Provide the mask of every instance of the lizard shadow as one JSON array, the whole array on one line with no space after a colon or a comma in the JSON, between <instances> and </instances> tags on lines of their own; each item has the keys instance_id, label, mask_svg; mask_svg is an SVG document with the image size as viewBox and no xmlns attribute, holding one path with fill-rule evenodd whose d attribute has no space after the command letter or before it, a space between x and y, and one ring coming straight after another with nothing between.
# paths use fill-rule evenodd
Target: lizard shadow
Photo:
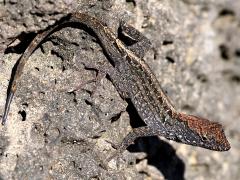
<instances>
[{"instance_id":1,"label":"lizard shadow","mask_svg":"<svg viewBox=\"0 0 240 180\"><path fill-rule=\"evenodd\" d=\"M23 32L21 33L16 37L13 40L8 46L5 50L4 53L5 54L14 53L18 54L22 54L27 48L32 40L33 40L37 33L33 32L27 32L29 33ZM15 45L10 45L15 42L15 41L17 38L20 42L19 43Z\"/></svg>"},{"instance_id":2,"label":"lizard shadow","mask_svg":"<svg viewBox=\"0 0 240 180\"><path fill-rule=\"evenodd\" d=\"M67 15L63 17L59 20L54 23L54 24L50 26L45 29L40 30L37 32L32 31L28 32L22 32L14 38L11 39L13 39L12 41L7 47L4 52L4 54L14 53L18 54L22 54L28 48L30 44L36 36L38 34L41 32L45 31L51 28L52 27L57 26L55 25L60 24L65 21L65 20L69 18L70 14L67 14ZM55 32L63 28L68 26L71 27L71 25L66 25L63 23L63 26L60 26L53 31L53 32L49 34L49 36ZM40 45L49 40L48 36L47 38L43 39L42 43L40 43ZM15 40L17 40L21 41L16 44L14 44ZM35 49L37 49L36 47Z\"/></svg>"},{"instance_id":3,"label":"lizard shadow","mask_svg":"<svg viewBox=\"0 0 240 180\"><path fill-rule=\"evenodd\" d=\"M126 149L131 152L145 152L147 155L146 159L148 160L148 164L156 167L163 175L165 179L174 180L184 180L185 165L184 163L176 153L174 148L168 143L159 139L157 136L149 136L147 137L140 137L135 140L135 144L131 145ZM142 121L137 112L133 106L130 101L127 109L128 113L129 113L131 126L134 128L145 125L146 124ZM137 163L141 160L137 160L137 162L135 163Z\"/></svg>"},{"instance_id":4,"label":"lizard shadow","mask_svg":"<svg viewBox=\"0 0 240 180\"><path fill-rule=\"evenodd\" d=\"M174 148L166 142L162 141L156 136L151 136L149 137L143 137L136 139L135 143L134 145L130 145L127 149L131 152L145 152L147 155L146 159L148 160L148 164L154 166L163 174L164 178L164 179L175 180L184 180L185 165L184 163L177 155ZM136 163L137 163L141 160L137 160Z\"/></svg>"}]
</instances>

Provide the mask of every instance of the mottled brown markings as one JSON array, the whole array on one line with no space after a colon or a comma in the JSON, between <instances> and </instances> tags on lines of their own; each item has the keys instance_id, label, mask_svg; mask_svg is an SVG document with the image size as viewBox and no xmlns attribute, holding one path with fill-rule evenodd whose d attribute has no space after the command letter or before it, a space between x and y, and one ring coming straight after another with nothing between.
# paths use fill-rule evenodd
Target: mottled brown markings
<instances>
[{"instance_id":1,"label":"mottled brown markings","mask_svg":"<svg viewBox=\"0 0 240 180\"><path fill-rule=\"evenodd\" d=\"M138 74L139 78L138 78L141 82L141 84L137 83L138 85L143 86L145 91L142 93L146 93L146 95L150 101L149 105L153 114L157 113L162 114L167 113L171 118L176 120L177 121L178 114L167 97L162 90L155 76L152 72L148 65L141 59L139 58L125 47L121 41L117 39L116 42L120 52L122 52L122 54L127 54L126 59L133 70L134 72ZM231 147L230 146L222 130L223 129L214 129L216 130L215 134L212 134L213 132L203 126L204 127L195 126L197 125L196 121L195 124L188 124L187 128L184 124L183 126L187 132L187 129L193 130L201 136L199 137L203 137L206 135L210 134L219 140L216 142L225 144L225 149L212 145L214 144L208 145L208 148L210 148L214 150L227 150ZM193 142L189 141L188 138L184 137L188 143L198 145L196 144L200 142L193 140ZM160 121L164 121L166 119L160 119ZM209 126L210 128L211 123L209 120ZM151 122L145 122L151 124L153 123ZM155 116L152 118L155 119L157 117ZM202 142L201 143L201 145L203 148ZM202 130L201 128L206 128ZM156 112L156 108L158 111ZM222 138L222 141L218 141L221 140ZM144 113L146 113L145 110ZM153 97L155 98L150 98ZM162 111L164 110L165 112ZM201 132L203 133L198 133Z\"/></svg>"},{"instance_id":2,"label":"mottled brown markings","mask_svg":"<svg viewBox=\"0 0 240 180\"><path fill-rule=\"evenodd\" d=\"M128 53L130 56L131 60L137 64L139 64L141 65L140 68L143 73L146 73L146 76L149 82L150 82L149 85L151 85L152 88L150 92L153 91L155 92L154 96L159 95L157 96L161 97L161 101L163 101L163 104L166 104L167 109L171 109L171 111L175 111L174 107L172 105L167 97L163 92L156 77L151 71L151 70L147 64L142 60L138 58L138 57L133 54L128 52Z\"/></svg>"},{"instance_id":3,"label":"mottled brown markings","mask_svg":"<svg viewBox=\"0 0 240 180\"><path fill-rule=\"evenodd\" d=\"M220 144L225 144L226 147L229 147L225 149L229 149L230 147L230 145L223 133L223 126L218 123L212 122L207 119L191 115L187 115L183 113L179 113L178 116L181 121L186 122L188 127L193 131L199 134L207 139L214 139Z\"/></svg>"},{"instance_id":4,"label":"mottled brown markings","mask_svg":"<svg viewBox=\"0 0 240 180\"><path fill-rule=\"evenodd\" d=\"M137 79L141 81L140 88L144 82L144 87L143 85L145 92L150 92L149 96L142 96L146 102L151 101L153 105L150 104L151 112L154 113L155 117L159 115L159 114L163 114L162 109L162 107L169 116L173 118L175 117L177 113L167 97L163 92L155 76L151 71L149 67L146 63L136 56L130 51L126 49L121 41L117 39L116 43L120 50L126 52L127 54L126 59L128 62L137 73L139 77L140 76L145 75L145 77ZM159 117L162 122L166 120L165 119L161 117ZM149 81L143 81L143 79L147 79ZM147 101L146 97L150 98ZM157 89L156 85L157 83L158 87ZM159 94L159 90L160 88L160 94ZM160 95L156 96L156 94L158 94ZM156 107L157 109L159 111L156 111Z\"/></svg>"},{"instance_id":5,"label":"mottled brown markings","mask_svg":"<svg viewBox=\"0 0 240 180\"><path fill-rule=\"evenodd\" d=\"M138 77L137 79L133 80L137 83L139 89L140 89L141 96L142 98L145 102L146 103L150 101L152 102L156 102L154 98L156 96L152 96L151 92L151 85L150 87L147 81L143 81L144 78L138 78L140 77L141 77L144 71L142 69L140 65L135 63L135 62L131 60L129 56L127 56L126 59L131 67L132 71L132 74L137 74L136 78L137 77ZM156 112L156 107L155 109L154 103L152 104L148 104L149 107L150 105L150 111L155 117L159 115L157 114L160 112ZM146 85L142 86L143 82ZM144 110L145 111L145 115L146 115L146 111ZM142 94L146 93L145 94L145 95ZM151 94L148 94L149 93Z\"/></svg>"}]
</instances>

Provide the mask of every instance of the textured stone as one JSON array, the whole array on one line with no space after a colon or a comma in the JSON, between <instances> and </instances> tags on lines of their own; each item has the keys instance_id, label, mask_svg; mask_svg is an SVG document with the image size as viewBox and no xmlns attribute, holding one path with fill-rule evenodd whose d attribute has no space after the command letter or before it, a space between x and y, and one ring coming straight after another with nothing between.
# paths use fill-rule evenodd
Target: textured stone
<instances>
[{"instance_id":1,"label":"textured stone","mask_svg":"<svg viewBox=\"0 0 240 180\"><path fill-rule=\"evenodd\" d=\"M151 40L153 47L144 57L157 76L162 86L179 110L209 118L223 124L232 147L228 152L216 152L167 141L163 141L155 137L141 138L118 158L113 159L109 164L113 169L106 171L99 166L99 161L106 158L114 150L108 142L119 143L134 125L138 123L131 108L126 111L127 103L121 99L114 87L109 80L104 78L91 100L89 92L94 88L94 83L83 86L85 90L80 90L75 93L70 92L77 86L95 77L96 72L84 69L80 62L85 60L96 62L107 61L98 43L95 38L82 30L71 28L66 28L54 34L69 43L64 47L48 41L42 47L37 49L28 61L12 104L7 126L0 127L0 174L2 179L92 179L184 179L239 179L240 151L240 108L240 49L239 42L240 2L235 0L207 1L181 0L117 1L111 0L99 1L95 0L87 1L68 0L52 1L24 1L0 1L0 112L3 112L7 88L13 66L27 43L36 32L47 27L68 13L76 10L94 15L103 21L116 32L120 19L126 20L139 30ZM10 53L4 54L4 50L14 37L20 37L11 46L17 45L21 41L21 48L15 49L9 49Z\"/></svg>"}]
</instances>

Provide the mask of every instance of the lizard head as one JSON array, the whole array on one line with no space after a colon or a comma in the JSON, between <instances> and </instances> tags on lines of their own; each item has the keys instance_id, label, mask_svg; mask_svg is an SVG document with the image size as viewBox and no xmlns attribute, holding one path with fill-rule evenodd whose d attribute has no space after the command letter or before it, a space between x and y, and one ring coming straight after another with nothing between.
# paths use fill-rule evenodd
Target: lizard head
<instances>
[{"instance_id":1,"label":"lizard head","mask_svg":"<svg viewBox=\"0 0 240 180\"><path fill-rule=\"evenodd\" d=\"M230 145L224 133L222 125L219 124L215 122L212 122L206 119L199 117L191 115L187 115L182 113L178 113L178 118L179 120L184 122L185 126L192 132L184 134L190 137L184 137L183 139L179 139L181 140L185 143L213 150L220 151L226 151L230 149Z\"/></svg>"}]
</instances>

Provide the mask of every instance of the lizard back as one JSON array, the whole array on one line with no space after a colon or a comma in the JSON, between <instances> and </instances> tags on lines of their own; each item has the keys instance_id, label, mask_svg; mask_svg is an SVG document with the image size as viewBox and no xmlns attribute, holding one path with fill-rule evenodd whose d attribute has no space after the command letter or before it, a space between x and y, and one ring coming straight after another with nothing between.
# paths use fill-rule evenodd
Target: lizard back
<instances>
[{"instance_id":1,"label":"lizard back","mask_svg":"<svg viewBox=\"0 0 240 180\"><path fill-rule=\"evenodd\" d=\"M118 41L117 45L118 45L119 50L124 56L124 63L125 68L120 68L121 73L124 77L123 83L128 91L129 96L138 113L142 119L152 130L156 134L164 137L168 139L176 141L213 150L221 151L225 151L230 149L230 145L224 133L223 128L220 124L208 120L200 117L195 116L177 112L173 106L168 98L163 91L157 79L149 67L144 60L140 58L135 55L120 42Z\"/></svg>"}]
</instances>

